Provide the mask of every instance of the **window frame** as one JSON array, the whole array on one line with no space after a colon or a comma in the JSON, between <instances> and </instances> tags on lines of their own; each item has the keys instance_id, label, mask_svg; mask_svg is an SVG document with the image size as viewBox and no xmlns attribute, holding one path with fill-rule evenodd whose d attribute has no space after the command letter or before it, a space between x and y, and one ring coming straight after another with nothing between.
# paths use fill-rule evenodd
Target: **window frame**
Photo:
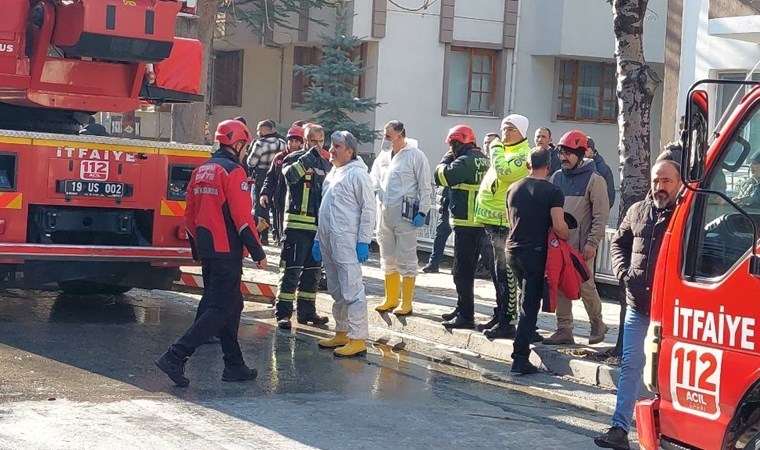
<instances>
[{"instance_id":1,"label":"window frame","mask_svg":"<svg viewBox=\"0 0 760 450\"><path fill-rule=\"evenodd\" d=\"M613 97L609 99L605 97L604 93L607 86L605 79L605 74L610 67L613 71L613 79L616 79L617 69L616 62L579 59L556 58L554 82L555 86L553 98L554 112L554 120L559 121L566 121L601 124L616 124L618 119L619 109L616 87L613 91ZM578 117L577 109L578 101L578 85L581 64L593 64L601 66L601 74L599 86L599 94L597 98L598 108L597 117L593 118L586 118ZM571 96L565 96L561 89L564 73L563 68L566 63L572 63L574 67L571 88ZM562 115L562 101L569 99L571 102L571 116ZM610 118L604 118L604 105L610 103L614 104L614 115Z\"/></svg>"},{"instance_id":2,"label":"window frame","mask_svg":"<svg viewBox=\"0 0 760 450\"><path fill-rule=\"evenodd\" d=\"M484 43L459 42L455 41L445 46L442 106L441 116L466 116L491 118L502 116L504 107L504 83L506 68L504 67L505 51L499 44ZM453 52L467 50L469 54L470 67L468 75L468 88L465 112L449 109L449 101L450 93L449 84ZM491 112L471 110L470 106L472 94L473 58L477 54L486 54L492 57L490 78L492 88L488 95L492 111Z\"/></svg>"},{"instance_id":3,"label":"window frame","mask_svg":"<svg viewBox=\"0 0 760 450\"><path fill-rule=\"evenodd\" d=\"M702 258L696 258L692 255L702 255L704 247L705 233L704 228L707 224L708 200L716 194L697 192L694 196L687 218L684 240L685 244L682 248L680 274L682 279L691 282L700 283L705 285L720 283L735 272L740 265L744 263L752 250L751 246L721 274L712 276L699 275L697 270ZM714 164L704 178L704 185L711 185L716 176L716 171L723 172L723 164L734 143L739 135L754 117L760 117L760 101L756 103L747 109L740 122L743 126L735 128L716 158L722 164ZM741 214L731 207L730 213Z\"/></svg>"},{"instance_id":4,"label":"window frame","mask_svg":"<svg viewBox=\"0 0 760 450\"><path fill-rule=\"evenodd\" d=\"M242 107L245 53L243 49L237 49L233 50L214 50L212 86L211 107ZM221 54L228 55L234 55L238 65L236 74L230 73L228 79L221 81L216 80L219 69L217 65ZM217 88L218 81L226 87L234 86L236 83L239 87L231 93L229 97L219 98Z\"/></svg>"},{"instance_id":5,"label":"window frame","mask_svg":"<svg viewBox=\"0 0 760 450\"><path fill-rule=\"evenodd\" d=\"M0 156L4 157L7 156L12 156L14 160L13 175L13 180L11 188L4 188L0 187L0 192L18 192L18 176L19 156L18 152L10 151L6 151L2 150L4 151L0 151Z\"/></svg>"},{"instance_id":6,"label":"window frame","mask_svg":"<svg viewBox=\"0 0 760 450\"><path fill-rule=\"evenodd\" d=\"M186 196L187 188L189 184L192 179L192 171L199 166L197 164L179 163L173 163L168 166L167 182L166 193L166 199L172 201L186 201ZM173 194L170 189L173 180L172 176L172 172L174 168L190 169L191 176L189 177L187 185L185 188L185 195L181 198Z\"/></svg>"}]
</instances>

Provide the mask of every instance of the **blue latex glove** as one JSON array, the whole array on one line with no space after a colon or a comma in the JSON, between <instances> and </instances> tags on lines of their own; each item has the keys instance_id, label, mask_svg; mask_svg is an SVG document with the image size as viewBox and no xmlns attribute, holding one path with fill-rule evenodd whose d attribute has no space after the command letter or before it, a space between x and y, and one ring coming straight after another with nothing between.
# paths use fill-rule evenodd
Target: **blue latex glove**
<instances>
[{"instance_id":1,"label":"blue latex glove","mask_svg":"<svg viewBox=\"0 0 760 450\"><path fill-rule=\"evenodd\" d=\"M357 256L359 263L363 263L367 261L369 257L369 244L365 243L357 243L356 248Z\"/></svg>"},{"instance_id":2,"label":"blue latex glove","mask_svg":"<svg viewBox=\"0 0 760 450\"><path fill-rule=\"evenodd\" d=\"M312 250L312 254L313 258L316 262L321 262L322 258L319 241L315 240L313 244Z\"/></svg>"},{"instance_id":3,"label":"blue latex glove","mask_svg":"<svg viewBox=\"0 0 760 450\"><path fill-rule=\"evenodd\" d=\"M423 226L425 223L425 216L424 216L420 213L419 213L414 217L412 222L413 226L418 228Z\"/></svg>"}]
</instances>

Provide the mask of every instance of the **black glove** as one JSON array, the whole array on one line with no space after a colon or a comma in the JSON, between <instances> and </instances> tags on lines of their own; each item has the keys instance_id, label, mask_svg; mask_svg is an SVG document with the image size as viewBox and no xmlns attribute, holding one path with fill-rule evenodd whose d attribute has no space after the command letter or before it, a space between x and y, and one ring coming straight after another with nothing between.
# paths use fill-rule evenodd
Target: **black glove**
<instances>
[{"instance_id":1,"label":"black glove","mask_svg":"<svg viewBox=\"0 0 760 450\"><path fill-rule=\"evenodd\" d=\"M307 152L299 157L299 161L305 169L315 168L319 163L320 159L322 158L320 153L317 147L313 147Z\"/></svg>"}]
</instances>

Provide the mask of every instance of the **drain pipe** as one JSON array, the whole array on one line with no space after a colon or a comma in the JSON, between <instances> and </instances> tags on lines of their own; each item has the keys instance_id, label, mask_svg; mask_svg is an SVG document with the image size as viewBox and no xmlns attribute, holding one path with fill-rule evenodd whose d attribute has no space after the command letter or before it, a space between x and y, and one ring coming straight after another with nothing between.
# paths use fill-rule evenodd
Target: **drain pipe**
<instances>
[{"instance_id":1,"label":"drain pipe","mask_svg":"<svg viewBox=\"0 0 760 450\"><path fill-rule=\"evenodd\" d=\"M517 14L515 44L512 50L512 56L510 72L510 88L508 114L514 113L515 103L515 98L517 74L516 75L517 63L517 51L519 47L521 9L523 1L517 1Z\"/></svg>"}]
</instances>

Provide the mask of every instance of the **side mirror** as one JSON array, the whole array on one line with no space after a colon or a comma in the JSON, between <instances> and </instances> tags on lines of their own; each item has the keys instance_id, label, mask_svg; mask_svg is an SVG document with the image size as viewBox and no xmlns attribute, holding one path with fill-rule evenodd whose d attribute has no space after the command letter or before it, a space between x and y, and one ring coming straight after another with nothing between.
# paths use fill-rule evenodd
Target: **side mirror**
<instances>
[{"instance_id":1,"label":"side mirror","mask_svg":"<svg viewBox=\"0 0 760 450\"><path fill-rule=\"evenodd\" d=\"M709 134L708 109L708 96L706 91L702 90L691 90L689 94L686 111L686 122L685 126L686 136L681 165L682 179L687 183L698 182L702 180L705 174L706 166L705 161Z\"/></svg>"}]
</instances>

